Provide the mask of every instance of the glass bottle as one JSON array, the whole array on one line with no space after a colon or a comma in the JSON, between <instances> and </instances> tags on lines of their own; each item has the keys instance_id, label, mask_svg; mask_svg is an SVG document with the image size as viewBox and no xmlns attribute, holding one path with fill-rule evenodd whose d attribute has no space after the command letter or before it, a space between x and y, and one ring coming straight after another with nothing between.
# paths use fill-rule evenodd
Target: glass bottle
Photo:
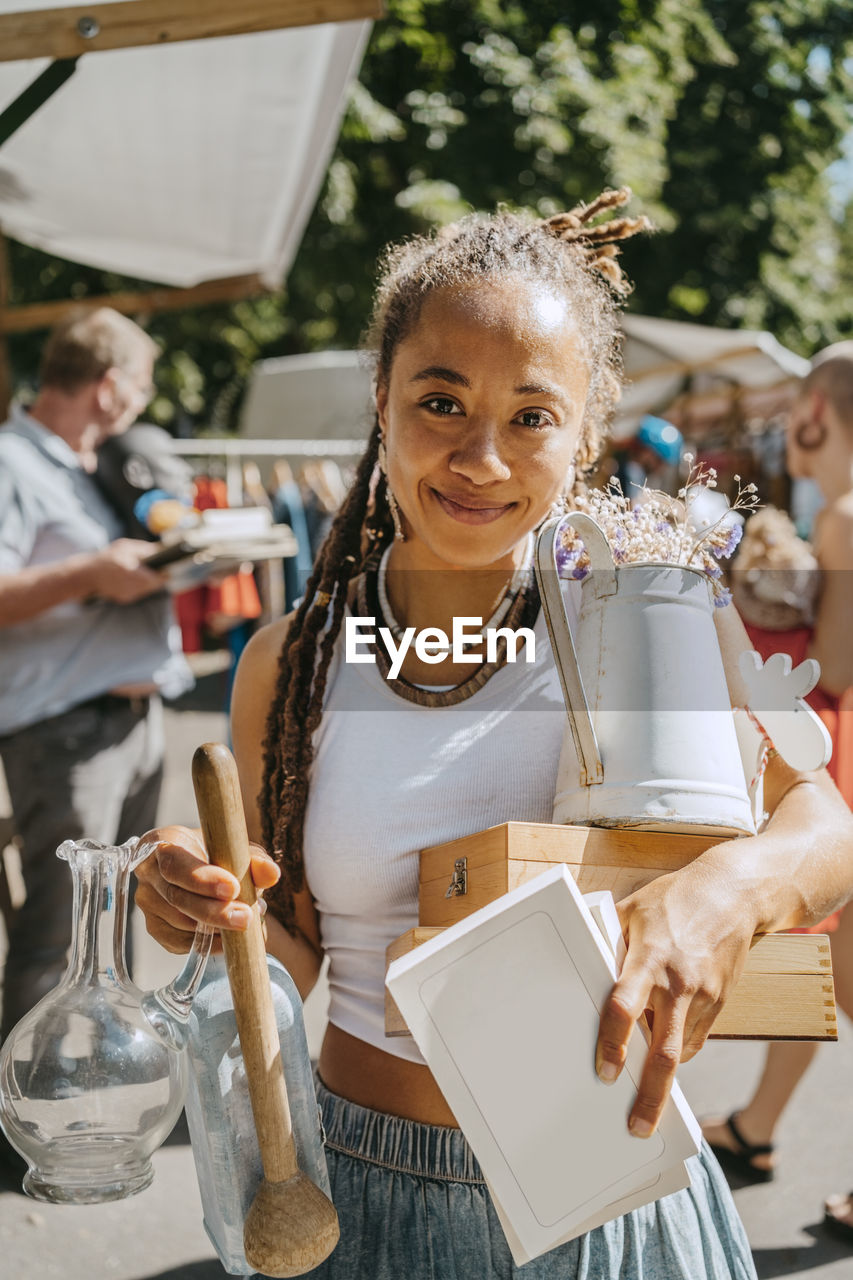
<instances>
[{"instance_id":1,"label":"glass bottle","mask_svg":"<svg viewBox=\"0 0 853 1280\"><path fill-rule=\"evenodd\" d=\"M182 1109L186 1088L186 1026L192 1000L210 949L212 930L200 927L184 967L174 982L162 990L143 993L128 977L125 958L129 875L152 849L134 839L117 848L88 840L63 842L56 855L69 862L73 883L73 934L69 963L60 983L17 1023L0 1050L0 1125L11 1143L29 1163L23 1189L34 1198L61 1203L85 1204L122 1198L143 1190L154 1177L150 1157L170 1133Z\"/></svg>"},{"instance_id":2,"label":"glass bottle","mask_svg":"<svg viewBox=\"0 0 853 1280\"><path fill-rule=\"evenodd\" d=\"M254 1275L256 1269L246 1261L243 1244L243 1224L264 1175L224 957L213 956L210 961L192 1007L188 1038L189 1078L186 1112L203 1209L205 1228L227 1273L235 1275ZM304 1025L301 998L289 973L279 961L268 955L267 960L298 1166L327 1196L331 1196L324 1149L324 1140Z\"/></svg>"}]
</instances>

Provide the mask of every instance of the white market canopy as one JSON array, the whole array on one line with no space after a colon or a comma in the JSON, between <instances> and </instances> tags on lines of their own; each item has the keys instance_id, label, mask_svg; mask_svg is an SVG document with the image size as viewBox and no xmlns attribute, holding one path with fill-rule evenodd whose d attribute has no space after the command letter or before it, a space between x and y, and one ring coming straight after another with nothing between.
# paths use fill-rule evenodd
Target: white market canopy
<instances>
[{"instance_id":1,"label":"white market canopy","mask_svg":"<svg viewBox=\"0 0 853 1280\"><path fill-rule=\"evenodd\" d=\"M296 251L336 141L348 83L356 76L370 24L360 19L379 12L377 0L243 0L242 6L217 0L131 0L45 11L38 0L0 0L0 112L57 57L82 56L69 80L0 148L0 226L7 235L60 257L160 283L185 287L236 276L252 276L278 286ZM84 39L77 27L98 16L99 33ZM23 58L26 51L44 48L49 57ZM184 39L188 33L219 38Z\"/></svg>"},{"instance_id":2,"label":"white market canopy","mask_svg":"<svg viewBox=\"0 0 853 1280\"><path fill-rule=\"evenodd\" d=\"M614 431L620 439L633 433L645 413L662 414L680 397L691 393L719 401L720 394L754 394L756 404L771 402L762 393L786 388L809 372L809 362L780 344L768 331L729 330L626 313L622 319L626 383Z\"/></svg>"},{"instance_id":3,"label":"white market canopy","mask_svg":"<svg viewBox=\"0 0 853 1280\"><path fill-rule=\"evenodd\" d=\"M809 363L777 342L766 332L720 329L629 314L623 316L625 372L627 381L614 431L617 439L632 435L644 413L663 413L688 386L700 386L705 393L717 389L756 392L788 386L808 373ZM370 402L371 371L364 356L354 351L333 351L261 361L254 366L242 412L240 428L242 437L288 439L364 440L372 418Z\"/></svg>"},{"instance_id":4,"label":"white market canopy","mask_svg":"<svg viewBox=\"0 0 853 1280\"><path fill-rule=\"evenodd\" d=\"M372 376L368 358L358 351L329 351L261 360L254 365L241 412L240 433L243 437L279 439L349 440L363 442L367 437L372 420L371 384Z\"/></svg>"}]
</instances>

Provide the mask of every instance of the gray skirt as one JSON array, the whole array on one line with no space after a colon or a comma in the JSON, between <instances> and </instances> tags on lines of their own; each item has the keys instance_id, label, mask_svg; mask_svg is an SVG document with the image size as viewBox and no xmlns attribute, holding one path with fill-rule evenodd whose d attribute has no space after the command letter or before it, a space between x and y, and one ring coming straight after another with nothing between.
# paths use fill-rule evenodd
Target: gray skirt
<instances>
[{"instance_id":1,"label":"gray skirt","mask_svg":"<svg viewBox=\"0 0 853 1280\"><path fill-rule=\"evenodd\" d=\"M308 1274L316 1280L507 1280L518 1275L523 1280L757 1280L750 1249L724 1177L707 1147L689 1162L692 1186L635 1211L518 1268L514 1264L478 1164L460 1130L420 1124L363 1108L332 1094L318 1081L318 1097L326 1132L326 1148L333 1199L339 1215L342 1238L329 1259Z\"/></svg>"}]
</instances>

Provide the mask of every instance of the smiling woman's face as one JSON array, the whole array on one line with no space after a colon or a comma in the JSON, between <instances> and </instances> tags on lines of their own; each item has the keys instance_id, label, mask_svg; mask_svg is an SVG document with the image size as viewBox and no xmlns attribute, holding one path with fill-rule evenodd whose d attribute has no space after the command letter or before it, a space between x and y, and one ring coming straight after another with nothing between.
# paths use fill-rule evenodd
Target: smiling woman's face
<instances>
[{"instance_id":1,"label":"smiling woman's face","mask_svg":"<svg viewBox=\"0 0 853 1280\"><path fill-rule=\"evenodd\" d=\"M588 359L565 300L546 287L521 280L474 284L435 292L426 299L415 327L395 349L389 379L377 389L377 408L386 443L389 484L403 515L407 541L422 560L476 568L500 563L516 552L565 488L577 447L589 383Z\"/></svg>"}]
</instances>

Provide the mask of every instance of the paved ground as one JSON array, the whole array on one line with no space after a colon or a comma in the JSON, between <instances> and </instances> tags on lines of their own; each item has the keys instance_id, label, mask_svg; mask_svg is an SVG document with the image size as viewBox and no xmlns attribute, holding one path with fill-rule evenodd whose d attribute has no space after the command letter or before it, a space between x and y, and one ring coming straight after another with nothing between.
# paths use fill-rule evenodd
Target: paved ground
<instances>
[{"instance_id":1,"label":"paved ground","mask_svg":"<svg viewBox=\"0 0 853 1280\"><path fill-rule=\"evenodd\" d=\"M221 1280L224 1275L203 1232L191 1153L181 1125L154 1158L155 1178L151 1188L128 1201L84 1208L50 1206L31 1201L0 1182L0 1280L200 1280ZM821 1229L823 1195L853 1185L853 1035L845 1025L839 1044L824 1047L787 1115L780 1138L782 1163L779 1178L772 1184L736 1190L736 1201L752 1243L759 1276L765 1278L801 1275L806 1280L853 1280L853 1249L834 1242ZM192 751L201 741L222 740L226 729L221 707L222 677L212 676L168 719L169 777L162 804L162 820L194 822L189 773ZM686 1094L698 1114L730 1110L745 1098L759 1070L763 1049L752 1044L710 1044L681 1074ZM176 962L138 932L141 956L139 978L143 985L157 985L171 978ZM316 1052L324 1018L324 991L318 988L305 1007L310 1042Z\"/></svg>"}]
</instances>

